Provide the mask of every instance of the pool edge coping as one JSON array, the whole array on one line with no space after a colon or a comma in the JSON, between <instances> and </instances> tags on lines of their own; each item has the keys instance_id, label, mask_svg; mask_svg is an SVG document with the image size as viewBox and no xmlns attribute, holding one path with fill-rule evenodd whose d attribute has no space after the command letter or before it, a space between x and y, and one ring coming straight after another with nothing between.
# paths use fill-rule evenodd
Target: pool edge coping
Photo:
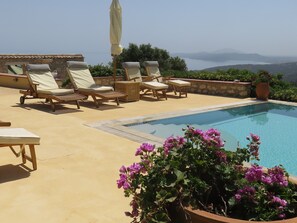
<instances>
[{"instance_id":1,"label":"pool edge coping","mask_svg":"<svg viewBox=\"0 0 297 223\"><path fill-rule=\"evenodd\" d=\"M157 146L157 147L162 146L165 139L160 137L154 136L153 135L137 131L123 125L128 125L142 123L156 120L160 119L169 118L175 117L183 115L188 115L206 112L238 107L256 104L271 103L282 104L286 105L297 106L297 102L289 102L274 100L263 101L252 99L241 102L236 102L218 105L195 108L180 110L172 112L166 112L135 117L131 118L126 118L102 121L90 123L85 124L86 126L104 131L109 133L141 144L145 142L153 144ZM297 183L297 176L289 176L290 180Z\"/></svg>"},{"instance_id":2,"label":"pool edge coping","mask_svg":"<svg viewBox=\"0 0 297 223\"><path fill-rule=\"evenodd\" d=\"M263 101L255 100L251 99L246 101L240 102L236 102L224 104L209 106L194 108L180 110L172 112L166 112L135 117L118 119L88 123L87 122L86 126L98 129L115 135L121 137L140 143L146 142L154 144L158 146L162 145L165 139L163 138L140 132L125 126L125 125L138 124L161 119L167 118L171 118L183 115L189 115L211 111L213 111L230 108L243 106L247 105L267 103L268 101ZM274 101L269 101L270 102Z\"/></svg>"},{"instance_id":3,"label":"pool edge coping","mask_svg":"<svg viewBox=\"0 0 297 223\"><path fill-rule=\"evenodd\" d=\"M138 124L161 119L167 118L171 118L183 115L189 115L211 111L216 111L218 110L232 108L256 104L270 103L274 103L288 105L297 106L297 103L293 102L287 102L275 100L263 101L252 99L241 102L236 102L218 105L209 106L180 110L172 112L166 112L160 113L134 117L130 118L125 118L95 122L85 124L86 126L102 130L120 137L122 137L139 143L148 142L155 144L162 145L165 139L163 138L140 132L125 126L125 125Z\"/></svg>"}]
</instances>

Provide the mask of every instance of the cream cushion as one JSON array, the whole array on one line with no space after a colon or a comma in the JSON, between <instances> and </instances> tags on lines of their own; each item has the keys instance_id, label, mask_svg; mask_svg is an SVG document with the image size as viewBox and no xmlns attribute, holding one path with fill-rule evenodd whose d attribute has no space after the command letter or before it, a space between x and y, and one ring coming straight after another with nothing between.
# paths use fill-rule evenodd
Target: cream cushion
<instances>
[{"instance_id":1,"label":"cream cushion","mask_svg":"<svg viewBox=\"0 0 297 223\"><path fill-rule=\"evenodd\" d=\"M159 69L159 65L157 61L146 61L144 62L145 66L148 76L155 77L160 77L155 79L153 80L155 81L163 82L164 81L162 77ZM169 80L165 82L167 83L167 84L179 87L187 87L191 86L191 83L186 81L180 80Z\"/></svg>"},{"instance_id":2,"label":"cream cushion","mask_svg":"<svg viewBox=\"0 0 297 223\"><path fill-rule=\"evenodd\" d=\"M149 82L143 82L142 81L141 86L151 89L158 90L166 90L168 87L168 85L162 83L151 81Z\"/></svg>"},{"instance_id":3,"label":"cream cushion","mask_svg":"<svg viewBox=\"0 0 297 223\"><path fill-rule=\"evenodd\" d=\"M104 86L96 85L96 84L88 68L69 68L70 67L67 68L70 79L75 88L76 89L82 92L91 92L89 91L96 92L106 92L115 90L113 88L113 87L108 86Z\"/></svg>"},{"instance_id":4,"label":"cream cushion","mask_svg":"<svg viewBox=\"0 0 297 223\"><path fill-rule=\"evenodd\" d=\"M96 85L94 80L88 68L68 68L69 74L71 81L76 89L86 89L90 88L95 85Z\"/></svg>"},{"instance_id":5,"label":"cream cushion","mask_svg":"<svg viewBox=\"0 0 297 223\"><path fill-rule=\"evenodd\" d=\"M127 79L132 80L130 79L137 78L133 80L136 82L142 82L142 78L141 76L140 69L138 68L131 67L133 68L127 68L126 71L129 78Z\"/></svg>"},{"instance_id":6,"label":"cream cushion","mask_svg":"<svg viewBox=\"0 0 297 223\"><path fill-rule=\"evenodd\" d=\"M158 82L163 82L163 79L160 72L158 67L154 66L152 66L148 67L150 66L146 67L147 72L148 76L155 78L157 79L152 80ZM156 78L157 77L159 78Z\"/></svg>"},{"instance_id":7,"label":"cream cushion","mask_svg":"<svg viewBox=\"0 0 297 223\"><path fill-rule=\"evenodd\" d=\"M38 84L37 87L37 91L42 90L54 89L58 89L59 87L56 82L53 76L50 71L29 71L28 76L28 80L29 80L31 84Z\"/></svg>"},{"instance_id":8,"label":"cream cushion","mask_svg":"<svg viewBox=\"0 0 297 223\"><path fill-rule=\"evenodd\" d=\"M73 94L74 92L74 90L72 89L49 89L45 90L38 90L38 93L52 95L60 96L65 95Z\"/></svg>"},{"instance_id":9,"label":"cream cushion","mask_svg":"<svg viewBox=\"0 0 297 223\"><path fill-rule=\"evenodd\" d=\"M30 132L25 129L21 128L0 128L0 145L13 145L32 144L36 145L40 144L40 137Z\"/></svg>"},{"instance_id":10,"label":"cream cushion","mask_svg":"<svg viewBox=\"0 0 297 223\"><path fill-rule=\"evenodd\" d=\"M92 85L94 86L90 86L89 88L78 88L79 91L84 92L91 92L89 91L100 92L98 93L102 92L106 92L115 90L112 88L114 87L106 86Z\"/></svg>"},{"instance_id":11,"label":"cream cushion","mask_svg":"<svg viewBox=\"0 0 297 223\"><path fill-rule=\"evenodd\" d=\"M180 87L187 87L191 86L191 83L186 81L180 80L168 80L168 84Z\"/></svg>"},{"instance_id":12,"label":"cream cushion","mask_svg":"<svg viewBox=\"0 0 297 223\"><path fill-rule=\"evenodd\" d=\"M136 82L142 82L142 78L140 70L140 66L139 62L123 62L122 65L126 72L126 76L127 80L132 80Z\"/></svg>"}]
</instances>

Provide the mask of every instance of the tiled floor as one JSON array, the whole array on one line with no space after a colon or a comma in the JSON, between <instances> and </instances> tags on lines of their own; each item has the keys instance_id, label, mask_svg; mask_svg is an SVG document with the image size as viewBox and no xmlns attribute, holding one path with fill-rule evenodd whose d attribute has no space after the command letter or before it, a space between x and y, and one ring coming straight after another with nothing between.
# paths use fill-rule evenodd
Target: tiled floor
<instances>
[{"instance_id":1,"label":"tiled floor","mask_svg":"<svg viewBox=\"0 0 297 223\"><path fill-rule=\"evenodd\" d=\"M147 98L138 102L122 103L118 108L114 102L107 103L96 109L92 102L81 103L81 109L77 110L74 104L58 106L56 112L52 112L50 106L42 103L37 99L26 101L24 106L19 104L19 90L0 87L0 120L12 122L12 127L20 127L25 128L41 137L41 144L36 147L38 167L37 171L30 172L20 167L21 159L15 157L8 148L0 148L0 192L1 196L0 209L0 216L1 222L13 223L22 222L38 223L42 222L51 223L77 222L81 223L88 222L93 223L130 222L129 218L125 217L124 211L129 210L129 200L123 196L123 192L117 188L116 183L119 168L122 164L127 165L135 161L134 153L139 144L124 138L87 126L86 124L100 121L127 118L143 115L149 115L173 111L232 103L242 101L241 99L191 94L186 98L175 98L170 96L167 101L157 101Z\"/></svg>"}]
</instances>

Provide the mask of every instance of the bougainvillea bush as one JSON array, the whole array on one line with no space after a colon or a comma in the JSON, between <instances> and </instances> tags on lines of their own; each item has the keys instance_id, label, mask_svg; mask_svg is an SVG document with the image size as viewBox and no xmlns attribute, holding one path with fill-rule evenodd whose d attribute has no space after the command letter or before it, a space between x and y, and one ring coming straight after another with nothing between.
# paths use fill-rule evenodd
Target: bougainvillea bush
<instances>
[{"instance_id":1,"label":"bougainvillea bush","mask_svg":"<svg viewBox=\"0 0 297 223\"><path fill-rule=\"evenodd\" d=\"M183 211L185 206L203 210L220 215L247 220L267 221L295 217L297 212L296 194L296 185L288 181L288 175L282 166L276 166L270 169L265 169L256 163L259 159L260 137L251 133L247 138L248 142L247 148L238 148L233 152L224 149L224 142L221 138L220 132L214 129L203 131L189 126L184 132L184 137L170 137L166 139L162 147L157 148L149 143L143 143L136 151L135 155L139 157L140 161L129 166L121 166L117 182L118 188L122 188L126 197L131 197L131 210L124 213L132 218L132 222L167 222L174 221L170 211L172 207Z\"/></svg>"}]
</instances>

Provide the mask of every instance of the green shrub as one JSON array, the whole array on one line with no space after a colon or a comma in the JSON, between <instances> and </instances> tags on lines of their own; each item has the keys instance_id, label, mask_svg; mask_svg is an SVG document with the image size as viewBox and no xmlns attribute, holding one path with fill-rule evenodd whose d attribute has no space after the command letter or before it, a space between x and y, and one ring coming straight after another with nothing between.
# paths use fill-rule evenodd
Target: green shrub
<instances>
[{"instance_id":1,"label":"green shrub","mask_svg":"<svg viewBox=\"0 0 297 223\"><path fill-rule=\"evenodd\" d=\"M184 71L172 70L162 71L162 76L170 76L178 78L196 79L207 80L231 81L238 80L242 82L253 82L256 78L258 74L247 70L229 69L228 70L206 71ZM287 101L297 102L297 87L292 83L282 80L283 74L276 74L271 77L270 83L270 94L269 98L271 99ZM113 76L113 68L109 65L104 65L100 64L100 65L89 66L90 71L92 76L96 77L103 76ZM117 76L124 76L124 69L117 69ZM251 86L251 97L255 97L255 86ZM145 74L144 70L142 67L141 70L142 74Z\"/></svg>"},{"instance_id":2,"label":"green shrub","mask_svg":"<svg viewBox=\"0 0 297 223\"><path fill-rule=\"evenodd\" d=\"M246 70L228 69L230 70L204 71L205 70L199 71L174 71L172 70L163 72L163 75L167 76L170 75L179 78L199 79L206 80L214 80L227 81L231 81L238 80L246 82L252 82L255 78L256 74L250 71Z\"/></svg>"},{"instance_id":3,"label":"green shrub","mask_svg":"<svg viewBox=\"0 0 297 223\"><path fill-rule=\"evenodd\" d=\"M106 65L99 64L97 65L91 66L90 64L89 69L93 77L100 77L109 76L113 76L113 67ZM121 69L117 69L116 74L118 76L122 76L123 74L123 70Z\"/></svg>"}]
</instances>

